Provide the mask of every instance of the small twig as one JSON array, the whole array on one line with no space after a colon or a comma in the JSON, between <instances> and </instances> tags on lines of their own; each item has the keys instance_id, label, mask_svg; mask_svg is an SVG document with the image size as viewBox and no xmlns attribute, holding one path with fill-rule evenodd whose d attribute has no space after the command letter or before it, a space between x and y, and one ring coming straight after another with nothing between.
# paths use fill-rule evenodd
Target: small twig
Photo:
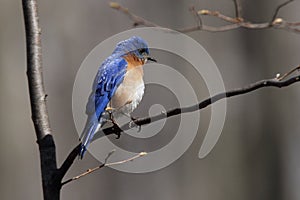
<instances>
[{"instance_id":1,"label":"small twig","mask_svg":"<svg viewBox=\"0 0 300 200\"><path fill-rule=\"evenodd\" d=\"M147 155L147 153L145 152L140 152L140 153L130 158L120 161L109 163L105 164L105 166L110 166L123 164L134 160L140 157Z\"/></svg>"},{"instance_id":2,"label":"small twig","mask_svg":"<svg viewBox=\"0 0 300 200\"><path fill-rule=\"evenodd\" d=\"M242 20L242 9L240 8L242 8L239 0L233 0L235 9L235 15L237 19Z\"/></svg>"},{"instance_id":3,"label":"small twig","mask_svg":"<svg viewBox=\"0 0 300 200\"><path fill-rule=\"evenodd\" d=\"M300 26L300 22L286 22L288 26Z\"/></svg>"},{"instance_id":4,"label":"small twig","mask_svg":"<svg viewBox=\"0 0 300 200\"><path fill-rule=\"evenodd\" d=\"M110 7L123 13L129 17L134 23L133 25L136 26L142 25L152 27L158 27L160 26L156 24L145 19L141 17L131 13L128 9L122 6L118 3L114 2L110 2Z\"/></svg>"},{"instance_id":5,"label":"small twig","mask_svg":"<svg viewBox=\"0 0 300 200\"><path fill-rule=\"evenodd\" d=\"M275 19L276 21L276 19L281 8L282 8L290 3L294 1L295 0L289 0L279 5L276 9L271 21L271 24Z\"/></svg>"},{"instance_id":6,"label":"small twig","mask_svg":"<svg viewBox=\"0 0 300 200\"><path fill-rule=\"evenodd\" d=\"M202 21L201 17L195 9L194 5L193 7L192 5L190 8L190 11L195 18L196 21L199 28L200 30L202 27Z\"/></svg>"},{"instance_id":7,"label":"small twig","mask_svg":"<svg viewBox=\"0 0 300 200\"><path fill-rule=\"evenodd\" d=\"M237 23L241 22L238 18L234 18L224 15L217 11L203 10L198 11L198 14L201 15L207 15L216 17L221 19L227 22L231 23L235 24L233 23Z\"/></svg>"},{"instance_id":8,"label":"small twig","mask_svg":"<svg viewBox=\"0 0 300 200\"><path fill-rule=\"evenodd\" d=\"M114 150L109 153L108 154L105 159L104 163L94 168L90 169L89 169L85 172L72 178L68 179L68 180L61 183L61 187L62 186L73 181L77 180L102 168L108 166L118 165L123 164L129 162L146 155L147 154L146 152L142 152L130 158L123 160L115 162L107 163L107 161L111 155L116 151Z\"/></svg>"},{"instance_id":9,"label":"small twig","mask_svg":"<svg viewBox=\"0 0 300 200\"><path fill-rule=\"evenodd\" d=\"M62 182L61 185L62 186L70 182L78 179L91 173L105 166L107 161L111 155L115 152L115 149L113 150L107 154L106 159L105 157L104 163L99 166L96 167L92 169L89 169L85 172L72 178L67 180L67 181Z\"/></svg>"},{"instance_id":10,"label":"small twig","mask_svg":"<svg viewBox=\"0 0 300 200\"><path fill-rule=\"evenodd\" d=\"M177 29L177 31L185 33L196 31L220 32L232 30L240 28L253 29L270 29L268 28L280 29L297 33L300 33L300 29L298 27L300 26L300 22L289 22L281 18L277 18L277 15L280 9L294 0L290 0L278 6L274 14L271 22L256 23L244 20L241 15L241 6L238 0L234 0L236 16L240 16L234 18L223 14L219 11L201 10L195 13L191 10L196 17L198 18L196 26L189 27L180 29ZM110 3L111 8L113 8L123 13L129 17L133 22L134 26L137 26L141 25L151 27L162 27L154 23L132 13L128 9L123 7L120 4L112 2L114 3ZM207 15L216 17L230 23L230 24L217 27L205 25L201 19L201 15Z\"/></svg>"},{"instance_id":11,"label":"small twig","mask_svg":"<svg viewBox=\"0 0 300 200\"><path fill-rule=\"evenodd\" d=\"M202 25L201 29L199 26L195 26L179 29L176 30L180 32L183 33L187 33L191 32L198 31L198 30L210 32L222 32L231 30L239 28L241 26L238 24L228 24L230 25L226 25L218 27L203 25Z\"/></svg>"},{"instance_id":12,"label":"small twig","mask_svg":"<svg viewBox=\"0 0 300 200\"><path fill-rule=\"evenodd\" d=\"M105 165L112 154L115 153L116 150L114 149L110 152L109 152L105 159L103 164Z\"/></svg>"},{"instance_id":13,"label":"small twig","mask_svg":"<svg viewBox=\"0 0 300 200\"><path fill-rule=\"evenodd\" d=\"M300 65L298 66L295 68L294 68L288 72L283 75L278 77L277 79L280 81L281 81L293 73L293 72L298 71L300 70Z\"/></svg>"}]
</instances>

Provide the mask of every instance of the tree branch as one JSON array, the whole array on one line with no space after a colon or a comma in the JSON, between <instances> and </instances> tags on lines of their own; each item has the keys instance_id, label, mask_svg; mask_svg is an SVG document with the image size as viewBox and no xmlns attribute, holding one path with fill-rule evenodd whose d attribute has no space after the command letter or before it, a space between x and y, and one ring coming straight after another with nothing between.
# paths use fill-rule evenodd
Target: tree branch
<instances>
[{"instance_id":1,"label":"tree branch","mask_svg":"<svg viewBox=\"0 0 300 200\"><path fill-rule=\"evenodd\" d=\"M65 160L61 167L59 169L60 177L61 181L69 169L72 165L75 159L77 158L80 151L81 145L81 143L79 144L73 149Z\"/></svg>"},{"instance_id":2,"label":"tree branch","mask_svg":"<svg viewBox=\"0 0 300 200\"><path fill-rule=\"evenodd\" d=\"M195 18L195 19L197 23L197 28L198 26L201 30L202 26L202 20L200 16L197 11L196 11L194 6L191 6L190 9L190 11Z\"/></svg>"},{"instance_id":3,"label":"tree branch","mask_svg":"<svg viewBox=\"0 0 300 200\"><path fill-rule=\"evenodd\" d=\"M90 169L89 169L85 172L81 174L71 178L61 183L62 186L66 184L79 179L94 172L96 172L95 171L107 166L119 165L122 164L132 161L143 156L147 155L147 153L146 152L142 152L130 158L123 160L115 162L107 163L109 157L116 151L114 150L110 152L105 159L104 163L94 168Z\"/></svg>"},{"instance_id":4,"label":"tree branch","mask_svg":"<svg viewBox=\"0 0 300 200\"><path fill-rule=\"evenodd\" d=\"M271 21L272 23L275 19L276 20L278 14L281 8L282 8L290 3L294 1L295 0L289 0L279 5L276 9Z\"/></svg>"},{"instance_id":5,"label":"tree branch","mask_svg":"<svg viewBox=\"0 0 300 200\"><path fill-rule=\"evenodd\" d=\"M244 94L266 87L275 87L279 88L286 87L300 81L300 74L287 79L286 78L296 71L300 70L300 66L298 66L281 76L278 73L275 78L262 80L256 82L244 87L231 90L221 93L217 94L198 103L194 105L186 107L180 108L176 108L160 114L151 117L147 117L134 120L130 122L126 123L118 129L114 126L106 128L102 130L105 135L115 134L118 135L120 134L119 130L125 131L133 128L133 125L140 126L148 124L164 119L182 114L194 112L202 109L220 100L227 98ZM95 134L94 140L99 138L101 134Z\"/></svg>"},{"instance_id":6,"label":"tree branch","mask_svg":"<svg viewBox=\"0 0 300 200\"><path fill-rule=\"evenodd\" d=\"M253 29L270 29L268 28L280 29L297 33L300 33L300 22L290 22L285 20L281 18L277 18L278 13L280 9L292 2L294 0L290 0L278 6L275 11L271 21L270 22L256 23L249 21L245 20L242 16L241 10L241 6L239 0L233 0L235 8L235 17L232 17L225 15L218 11L202 10L198 11L196 16L194 11L190 9L195 16L197 17L198 21L196 26L188 27L176 30L180 32L185 33L196 31L220 32L232 30L240 28ZM141 25L149 27L160 27L160 26L152 22L134 14L126 8L115 2L111 2L110 7L121 12L129 17L133 22L133 26L139 26ZM204 15L213 16L225 21L230 24L217 27L203 24L203 20L200 17Z\"/></svg>"},{"instance_id":7,"label":"tree branch","mask_svg":"<svg viewBox=\"0 0 300 200\"><path fill-rule=\"evenodd\" d=\"M115 2L110 2L110 4L109 4L111 8L118 10L124 13L125 14L134 22L133 26L137 26L141 25L153 27L158 27L160 26L156 24L145 19L130 12L129 11L128 9L123 7L119 4Z\"/></svg>"},{"instance_id":8,"label":"tree branch","mask_svg":"<svg viewBox=\"0 0 300 200\"><path fill-rule=\"evenodd\" d=\"M241 9L242 11L241 7L240 0L233 0L235 9L235 15L237 19L242 19L242 14L241 11L242 13Z\"/></svg>"}]
</instances>

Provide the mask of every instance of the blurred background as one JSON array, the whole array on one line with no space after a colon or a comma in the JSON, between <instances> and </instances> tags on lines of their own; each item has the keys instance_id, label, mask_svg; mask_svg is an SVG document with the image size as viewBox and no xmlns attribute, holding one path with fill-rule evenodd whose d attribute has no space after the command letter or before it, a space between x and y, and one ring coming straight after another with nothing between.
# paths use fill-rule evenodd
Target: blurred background
<instances>
[{"instance_id":1,"label":"blurred background","mask_svg":"<svg viewBox=\"0 0 300 200\"><path fill-rule=\"evenodd\" d=\"M204 159L200 160L197 155L204 136L201 128L193 143L183 156L171 165L158 171L145 174L129 174L106 168L67 185L62 190L62 199L198 199L223 200L244 199L284 199L293 200L300 199L300 161L299 157L300 145L300 115L298 102L300 101L300 84L296 84L282 89L267 88L227 100L227 116L223 132L213 151ZM109 8L108 1L95 0L53 1L38 1L42 38L45 88L48 95L48 107L51 125L57 149L58 163L61 164L65 157L78 142L78 138L72 117L72 90L76 74L84 58L98 43L115 34L132 28L132 22L121 13ZM0 89L1 93L0 104L0 125L1 129L0 144L1 199L42 199L42 193L38 148L31 118L26 73L25 46L25 37L21 1L2 0L0 6ZM240 29L219 33L195 32L187 34L202 44L215 61L222 75L226 89L237 88L262 79L275 77L276 73L284 73L299 64L300 35L280 30L251 30ZM234 16L234 9L232 0L187 0L183 1L163 0L119 0L118 2L135 13L160 25L176 29L195 25L195 20L188 10L192 4L197 9L217 10L228 15ZM275 9L283 1L277 0L242 0L243 14L244 18L256 22L265 22L271 19ZM71 177L100 163L88 153L83 161L75 161L66 178ZM282 9L278 15L289 21L300 21L300 1L295 1ZM220 20L204 16L204 23L216 26L223 24ZM208 122L210 114L209 107L201 112L203 126ZM199 88L199 100L207 97L205 85L203 91ZM167 60L162 53L154 52L158 60Z\"/></svg>"}]
</instances>

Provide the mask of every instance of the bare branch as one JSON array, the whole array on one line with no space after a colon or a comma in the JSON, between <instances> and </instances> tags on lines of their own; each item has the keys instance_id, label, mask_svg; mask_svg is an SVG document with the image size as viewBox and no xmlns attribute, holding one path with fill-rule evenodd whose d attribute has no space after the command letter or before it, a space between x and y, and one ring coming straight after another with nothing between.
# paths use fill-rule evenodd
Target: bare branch
<instances>
[{"instance_id":1,"label":"bare branch","mask_svg":"<svg viewBox=\"0 0 300 200\"><path fill-rule=\"evenodd\" d=\"M278 6L272 18L271 22L256 23L244 20L241 15L241 6L238 0L233 0L234 2L236 13L236 17L232 17L225 15L218 11L202 10L197 12L193 10L193 6L190 10L197 19L197 25L195 26L179 29L177 31L185 33L190 32L197 31L220 32L232 30L240 28L253 29L270 29L268 28L280 29L297 33L300 33L299 25L300 27L300 22L289 22L281 18L277 18L277 15L280 9L294 0L290 0ZM113 8L123 13L129 17L133 22L134 26L138 26L141 25L151 27L160 27L160 26L152 22L134 14L119 4L114 2L110 3L111 8ZM202 15L206 15L216 17L230 24L218 27L210 26L203 24Z\"/></svg>"},{"instance_id":2,"label":"bare branch","mask_svg":"<svg viewBox=\"0 0 300 200\"><path fill-rule=\"evenodd\" d=\"M300 66L298 66L280 77L275 77L271 79L267 79L256 82L244 87L231 90L221 93L217 94L198 103L194 105L186 107L180 108L176 108L160 114L154 116L137 119L127 123L120 127L121 130L125 131L133 128L132 124L135 124L136 126L140 126L148 124L164 119L182 114L187 113L198 111L222 99L240 95L252 92L261 88L268 87L275 87L279 88L286 87L300 81L300 74L299 74L288 79L284 80L289 75L300 68ZM116 131L115 127L109 127L102 130L106 135L115 134L119 135L121 133ZM100 136L96 133L94 140L98 139Z\"/></svg>"},{"instance_id":3,"label":"bare branch","mask_svg":"<svg viewBox=\"0 0 300 200\"><path fill-rule=\"evenodd\" d=\"M60 180L61 179L62 181L62 179L65 175L66 173L72 165L74 161L78 155L80 151L81 145L81 143L77 145L70 153L62 165L59 169Z\"/></svg>"},{"instance_id":4,"label":"bare branch","mask_svg":"<svg viewBox=\"0 0 300 200\"><path fill-rule=\"evenodd\" d=\"M190 11L195 18L198 26L200 30L202 27L202 21L201 17L195 9L194 5L193 7L192 5L190 8Z\"/></svg>"},{"instance_id":5,"label":"bare branch","mask_svg":"<svg viewBox=\"0 0 300 200\"><path fill-rule=\"evenodd\" d=\"M241 10L242 6L241 8L240 0L233 0L235 9L235 15L237 19L242 19L242 8Z\"/></svg>"},{"instance_id":6,"label":"bare branch","mask_svg":"<svg viewBox=\"0 0 300 200\"><path fill-rule=\"evenodd\" d=\"M276 78L280 81L283 80L290 75L296 71L299 71L300 69L300 64L298 67L294 68L288 72L281 76L279 75L280 76Z\"/></svg>"},{"instance_id":7,"label":"bare branch","mask_svg":"<svg viewBox=\"0 0 300 200\"><path fill-rule=\"evenodd\" d=\"M107 163L107 161L111 155L116 151L114 150L110 152L105 159L104 163L94 168L90 169L89 169L85 172L79 175L69 179L61 183L62 186L66 184L79 179L94 172L96 172L95 171L107 166L110 166L123 164L134 160L143 156L147 155L147 153L146 152L142 152L130 158L123 160L115 162Z\"/></svg>"},{"instance_id":8,"label":"bare branch","mask_svg":"<svg viewBox=\"0 0 300 200\"><path fill-rule=\"evenodd\" d=\"M294 1L295 0L289 0L279 5L276 9L271 21L271 23L276 19L279 12L281 8L282 8L290 3Z\"/></svg>"},{"instance_id":9,"label":"bare branch","mask_svg":"<svg viewBox=\"0 0 300 200\"><path fill-rule=\"evenodd\" d=\"M160 26L156 24L145 19L141 17L131 13L127 8L123 7L119 4L115 2L110 2L110 4L109 4L111 8L115 9L125 14L126 15L134 22L133 26L137 26L142 25L152 27L158 27Z\"/></svg>"},{"instance_id":10,"label":"bare branch","mask_svg":"<svg viewBox=\"0 0 300 200\"><path fill-rule=\"evenodd\" d=\"M217 11L203 10L201 10L197 12L199 13L197 14L202 15L207 15L216 17L221 19L227 22L232 23L237 23L242 22L236 18L234 18L224 15Z\"/></svg>"},{"instance_id":11,"label":"bare branch","mask_svg":"<svg viewBox=\"0 0 300 200\"><path fill-rule=\"evenodd\" d=\"M177 29L177 31L184 33L194 32L195 31L199 31L216 32L222 32L231 30L239 28L241 26L238 24L228 24L230 25L226 25L218 27L203 25L201 27L197 26L187 27L188 28Z\"/></svg>"}]
</instances>

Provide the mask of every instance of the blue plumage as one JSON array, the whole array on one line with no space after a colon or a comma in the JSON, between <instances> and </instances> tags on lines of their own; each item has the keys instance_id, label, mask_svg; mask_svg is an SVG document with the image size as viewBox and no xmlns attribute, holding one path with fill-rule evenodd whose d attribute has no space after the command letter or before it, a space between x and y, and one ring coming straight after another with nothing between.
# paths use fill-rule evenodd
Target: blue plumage
<instances>
[{"instance_id":1,"label":"blue plumage","mask_svg":"<svg viewBox=\"0 0 300 200\"><path fill-rule=\"evenodd\" d=\"M93 137L97 130L99 125L102 126L101 116L115 92L116 90L123 80L126 72L127 62L122 58L115 58L111 56L103 63L99 69L93 85L93 90L89 98L86 108L86 114L88 114L88 119L82 135L85 135L82 139L83 143L82 144L82 148L80 154L81 157L83 157L87 147L90 143Z\"/></svg>"},{"instance_id":2,"label":"blue plumage","mask_svg":"<svg viewBox=\"0 0 300 200\"><path fill-rule=\"evenodd\" d=\"M80 153L80 157L82 158L93 138L98 129L103 125L105 121L102 117L105 110L111 99L112 99L118 88L122 83L126 74L128 64L125 57L129 55L134 57L142 63L146 63L147 59L156 61L149 57L149 51L147 43L143 39L139 37L134 36L126 40L119 42L111 56L106 59L99 68L93 84L92 92L89 98L86 108L86 113L88 117L85 127L81 136L82 146Z\"/></svg>"}]
</instances>

